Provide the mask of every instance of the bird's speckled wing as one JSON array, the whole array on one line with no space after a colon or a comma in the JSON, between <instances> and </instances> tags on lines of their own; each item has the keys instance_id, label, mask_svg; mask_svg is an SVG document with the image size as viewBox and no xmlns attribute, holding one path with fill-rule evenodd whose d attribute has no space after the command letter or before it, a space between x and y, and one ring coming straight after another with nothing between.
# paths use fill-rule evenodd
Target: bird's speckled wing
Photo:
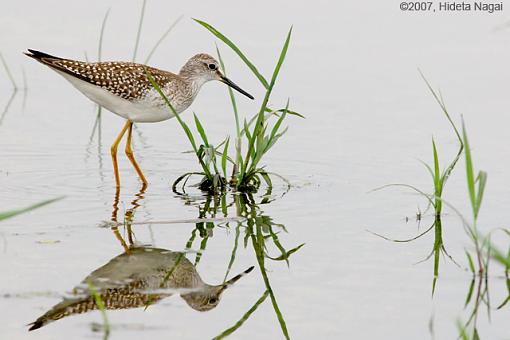
<instances>
[{"instance_id":1,"label":"bird's speckled wing","mask_svg":"<svg viewBox=\"0 0 510 340\"><path fill-rule=\"evenodd\" d=\"M124 99L131 100L143 99L147 92L152 89L152 85L146 75L146 70L151 74L158 85L162 88L168 83L177 79L175 74L140 64L128 62L96 62L92 63L61 58L53 56L34 50L29 50L30 54L26 53L27 55L48 66L54 69L68 74L92 84L107 90L111 93Z\"/></svg>"}]
</instances>

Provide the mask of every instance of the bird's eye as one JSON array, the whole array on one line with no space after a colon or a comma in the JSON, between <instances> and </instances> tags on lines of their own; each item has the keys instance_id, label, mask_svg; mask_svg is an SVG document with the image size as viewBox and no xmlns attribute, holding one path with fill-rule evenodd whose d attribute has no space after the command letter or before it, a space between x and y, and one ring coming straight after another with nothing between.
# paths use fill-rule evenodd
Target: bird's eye
<instances>
[{"instance_id":1,"label":"bird's eye","mask_svg":"<svg viewBox=\"0 0 510 340\"><path fill-rule=\"evenodd\" d=\"M216 68L217 68L215 64L212 63L208 65L209 69L212 70L216 70Z\"/></svg>"},{"instance_id":2,"label":"bird's eye","mask_svg":"<svg viewBox=\"0 0 510 340\"><path fill-rule=\"evenodd\" d=\"M210 304L215 304L217 301L217 299L215 298L210 298L208 302Z\"/></svg>"}]
</instances>

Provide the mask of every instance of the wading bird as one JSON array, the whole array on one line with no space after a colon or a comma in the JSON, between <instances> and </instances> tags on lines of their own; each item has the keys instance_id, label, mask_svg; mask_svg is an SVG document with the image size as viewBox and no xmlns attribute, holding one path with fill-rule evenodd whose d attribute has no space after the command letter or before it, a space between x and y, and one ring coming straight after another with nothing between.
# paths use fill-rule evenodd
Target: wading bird
<instances>
[{"instance_id":1,"label":"wading bird","mask_svg":"<svg viewBox=\"0 0 510 340\"><path fill-rule=\"evenodd\" d=\"M233 88L251 99L254 97L223 75L219 68L219 63L211 56L207 54L198 54L189 59L177 74L130 62L98 62L92 63L61 58L34 50L29 49L25 54L47 66L61 75L82 93L92 101L125 119L126 123L111 147L111 153L117 189L121 186L117 160L117 148L125 133L128 133L125 152L144 185L148 183L142 171L135 160L131 146L133 123L146 123L163 121L174 117L174 112L168 108L164 100L153 86L148 78L147 73L151 74L155 81L169 100L175 111L179 114L190 106L197 95L202 85L211 80L218 80Z\"/></svg>"}]
</instances>

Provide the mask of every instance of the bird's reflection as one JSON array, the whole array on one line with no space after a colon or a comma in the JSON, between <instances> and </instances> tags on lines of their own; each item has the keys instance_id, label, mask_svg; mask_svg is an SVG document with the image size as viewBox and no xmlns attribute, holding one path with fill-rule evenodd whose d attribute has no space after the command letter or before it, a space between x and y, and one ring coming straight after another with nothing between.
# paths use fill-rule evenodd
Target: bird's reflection
<instances>
[{"instance_id":1,"label":"bird's reflection","mask_svg":"<svg viewBox=\"0 0 510 340\"><path fill-rule=\"evenodd\" d=\"M107 310L144 307L175 294L180 295L190 307L198 311L209 311L217 306L225 290L254 268L252 267L227 281L217 285L211 285L204 282L193 264L186 258L185 253L152 247L140 247L134 246L130 221L144 194L145 186L140 191L131 203L131 208L126 211L124 218L128 236L128 243L124 239L118 230L119 224L112 225L112 230L124 249L123 253L115 257L107 263L91 273L78 286L73 289L71 296L65 298L30 325L29 330L34 330L44 326L49 323L71 315L84 313L98 309L94 297L89 288L91 284L97 291ZM112 222L117 222L117 217L119 197L117 192L113 205Z\"/></svg>"}]
</instances>

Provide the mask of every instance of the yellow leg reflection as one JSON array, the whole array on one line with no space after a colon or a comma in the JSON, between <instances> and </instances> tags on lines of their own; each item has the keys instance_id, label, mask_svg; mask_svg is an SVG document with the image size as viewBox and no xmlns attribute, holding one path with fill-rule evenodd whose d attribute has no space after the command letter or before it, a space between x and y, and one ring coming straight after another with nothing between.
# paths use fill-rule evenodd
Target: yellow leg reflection
<instances>
[{"instance_id":1,"label":"yellow leg reflection","mask_svg":"<svg viewBox=\"0 0 510 340\"><path fill-rule=\"evenodd\" d=\"M132 137L133 122L129 122L129 127L127 140L126 144L125 153L135 169L139 177L143 184L143 186L147 186L148 183L144 175L136 161L131 147Z\"/></svg>"},{"instance_id":2,"label":"yellow leg reflection","mask_svg":"<svg viewBox=\"0 0 510 340\"><path fill-rule=\"evenodd\" d=\"M121 187L117 186L114 198L112 214L111 217L112 225L111 229L114 234L115 238L116 237L127 254L130 254L129 247L123 238L118 229L118 221L117 217L119 200L120 192L120 188Z\"/></svg>"},{"instance_id":3,"label":"yellow leg reflection","mask_svg":"<svg viewBox=\"0 0 510 340\"><path fill-rule=\"evenodd\" d=\"M124 214L124 224L126 234L127 232L127 237L128 243L119 231L119 225L117 216L119 208L118 207L120 195L120 187L116 190L113 204L113 208L111 217L112 225L111 229L115 236L122 246L127 254L130 254L130 248L134 246L134 241L132 227L132 223L136 209L140 206L139 201L143 199L147 186L142 184L141 190L135 195L136 198L131 202L131 206Z\"/></svg>"},{"instance_id":4,"label":"yellow leg reflection","mask_svg":"<svg viewBox=\"0 0 510 340\"><path fill-rule=\"evenodd\" d=\"M129 127L132 126L132 122L128 120L119 134L114 143L111 147L111 153L113 165L116 184L117 189L120 188L120 178L118 169L117 154L117 149L119 144L122 139L123 136Z\"/></svg>"}]
</instances>

